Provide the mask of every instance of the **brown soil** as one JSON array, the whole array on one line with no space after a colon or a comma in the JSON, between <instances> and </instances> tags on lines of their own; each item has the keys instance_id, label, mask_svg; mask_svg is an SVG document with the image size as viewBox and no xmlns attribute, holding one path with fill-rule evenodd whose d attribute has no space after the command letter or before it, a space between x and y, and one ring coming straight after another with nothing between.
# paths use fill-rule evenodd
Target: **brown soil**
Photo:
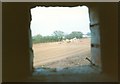
<instances>
[{"instance_id":1,"label":"brown soil","mask_svg":"<svg viewBox=\"0 0 120 84\"><path fill-rule=\"evenodd\" d=\"M77 40L73 42L68 43L66 42L59 42L45 43L33 44L34 56L34 65L32 65L36 68L43 67L48 67L52 68L61 67L65 68L70 67L76 66L89 65L89 61L85 59L86 57L91 58L90 47L90 39L88 38L84 39Z\"/></svg>"}]
</instances>

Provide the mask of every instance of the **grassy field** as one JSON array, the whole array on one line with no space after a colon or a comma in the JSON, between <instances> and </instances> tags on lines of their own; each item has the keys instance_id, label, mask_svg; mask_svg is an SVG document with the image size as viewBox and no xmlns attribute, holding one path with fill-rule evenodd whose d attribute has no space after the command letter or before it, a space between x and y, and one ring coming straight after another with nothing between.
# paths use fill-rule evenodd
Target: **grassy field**
<instances>
[{"instance_id":1,"label":"grassy field","mask_svg":"<svg viewBox=\"0 0 120 84\"><path fill-rule=\"evenodd\" d=\"M86 57L91 58L90 45L90 40L91 42L90 38L85 38L83 39L76 40L74 41L69 43L65 42L61 41L63 42L59 42L45 43L33 44L34 56L33 64L34 68L38 68L42 66L50 67L52 68L61 67L65 68L68 67L77 66L88 65L89 63L89 61L85 59Z\"/></svg>"}]
</instances>

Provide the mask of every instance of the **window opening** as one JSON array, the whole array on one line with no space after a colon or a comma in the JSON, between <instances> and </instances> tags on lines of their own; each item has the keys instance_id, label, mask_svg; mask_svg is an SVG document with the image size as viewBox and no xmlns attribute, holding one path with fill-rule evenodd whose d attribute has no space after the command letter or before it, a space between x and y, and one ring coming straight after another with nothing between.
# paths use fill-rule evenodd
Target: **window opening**
<instances>
[{"instance_id":1,"label":"window opening","mask_svg":"<svg viewBox=\"0 0 120 84\"><path fill-rule=\"evenodd\" d=\"M87 73L88 71L88 66L92 64L93 65L94 65L91 60L91 33L89 24L90 24L88 9L86 6L68 7L40 7L40 6L31 9L32 20L31 23L32 37L34 54L33 65L36 71L44 73L49 72L47 73L58 72L63 72L68 71L68 73L72 71L73 72L79 73L83 72Z\"/></svg>"}]
</instances>

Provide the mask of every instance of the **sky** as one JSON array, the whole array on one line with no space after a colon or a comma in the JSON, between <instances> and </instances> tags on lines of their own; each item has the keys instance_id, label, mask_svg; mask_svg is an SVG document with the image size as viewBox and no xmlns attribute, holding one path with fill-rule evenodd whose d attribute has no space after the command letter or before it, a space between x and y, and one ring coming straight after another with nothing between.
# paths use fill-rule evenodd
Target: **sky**
<instances>
[{"instance_id":1,"label":"sky","mask_svg":"<svg viewBox=\"0 0 120 84\"><path fill-rule=\"evenodd\" d=\"M73 31L79 31L83 33L83 34L87 34L85 33L90 32L89 25L90 21L89 20L88 8L85 6L68 7L46 7L42 6L41 8L41 6L37 7L39 6L36 7L31 9L31 13L32 17L31 25L30 25L32 32L32 36L34 36L38 34L41 34L43 36L52 35L54 31L58 30L62 31L66 34L70 34Z\"/></svg>"}]
</instances>

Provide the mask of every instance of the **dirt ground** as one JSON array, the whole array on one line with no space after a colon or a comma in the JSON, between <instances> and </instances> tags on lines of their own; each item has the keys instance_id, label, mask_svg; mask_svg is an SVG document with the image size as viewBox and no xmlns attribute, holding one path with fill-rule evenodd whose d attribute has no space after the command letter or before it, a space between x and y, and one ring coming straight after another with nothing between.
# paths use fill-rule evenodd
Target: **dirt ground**
<instances>
[{"instance_id":1,"label":"dirt ground","mask_svg":"<svg viewBox=\"0 0 120 84\"><path fill-rule=\"evenodd\" d=\"M91 75L93 76L95 73L95 77L96 79L101 72L101 68L100 70L99 67L95 66L92 66L88 60L86 60L86 57L90 59L91 59L91 55L90 42L91 41L90 38L83 39L77 40L73 42L68 43L63 41L63 42L44 43L37 44L33 44L34 54L34 72L32 74L32 78L28 78L31 80L32 79L34 81L41 81L46 82L44 81L51 82L62 82L60 81L71 82L69 81L73 82L76 81L80 82L81 81L85 81L89 79L86 77L89 77L91 81ZM100 77L103 78L103 76Z\"/></svg>"},{"instance_id":2,"label":"dirt ground","mask_svg":"<svg viewBox=\"0 0 120 84\"><path fill-rule=\"evenodd\" d=\"M34 56L34 61L33 59L34 65L33 63L34 68L44 67L55 68L59 68L57 67L64 68L72 67L76 66L89 65L90 63L89 61L85 59L86 57L91 58L90 47L90 38L85 38L83 39L76 40L74 41L69 43L65 42L61 41L63 42L59 42L45 43L33 44Z\"/></svg>"}]
</instances>

